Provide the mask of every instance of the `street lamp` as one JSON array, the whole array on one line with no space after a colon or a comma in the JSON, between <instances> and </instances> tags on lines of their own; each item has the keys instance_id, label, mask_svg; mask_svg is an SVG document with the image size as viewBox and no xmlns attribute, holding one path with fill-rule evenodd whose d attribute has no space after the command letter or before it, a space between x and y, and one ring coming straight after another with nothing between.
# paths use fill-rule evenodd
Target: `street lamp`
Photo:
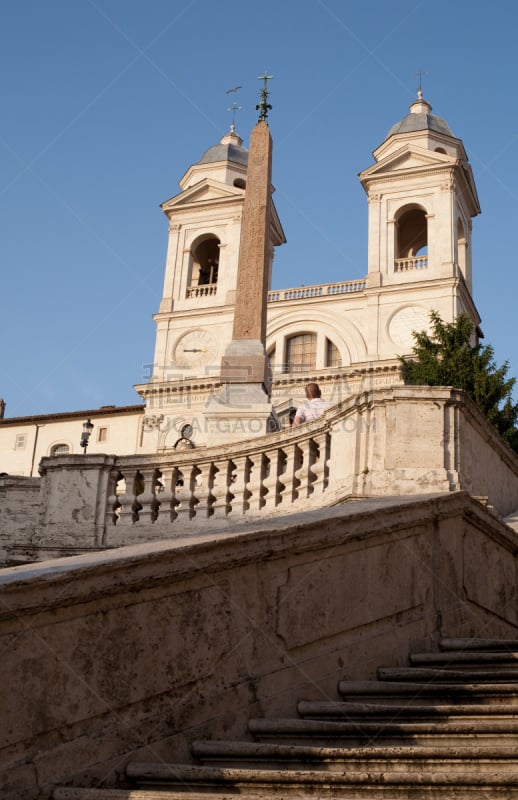
<instances>
[{"instance_id":1,"label":"street lamp","mask_svg":"<svg viewBox=\"0 0 518 800\"><path fill-rule=\"evenodd\" d=\"M88 446L89 438L94 427L94 425L89 419L83 423L83 429L80 444L81 447L83 447L83 452L85 455Z\"/></svg>"}]
</instances>

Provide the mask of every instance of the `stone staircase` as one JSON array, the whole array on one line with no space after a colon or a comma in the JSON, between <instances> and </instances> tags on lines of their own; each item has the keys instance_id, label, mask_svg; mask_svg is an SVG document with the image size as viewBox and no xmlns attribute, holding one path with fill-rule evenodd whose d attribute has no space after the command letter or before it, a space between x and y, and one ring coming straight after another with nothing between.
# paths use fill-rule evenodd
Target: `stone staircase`
<instances>
[{"instance_id":1,"label":"stone staircase","mask_svg":"<svg viewBox=\"0 0 518 800\"><path fill-rule=\"evenodd\" d=\"M379 668L377 680L340 682L337 689L343 700L325 702L299 701L297 719L251 719L248 726L255 742L197 741L191 750L199 765L129 763L126 772L133 789L91 789L57 788L53 800L222 800L236 794L242 799L338 797L344 800L419 800L439 798L468 798L472 800L518 798L518 641L443 639L440 652L411 655L409 667Z\"/></svg>"}]
</instances>

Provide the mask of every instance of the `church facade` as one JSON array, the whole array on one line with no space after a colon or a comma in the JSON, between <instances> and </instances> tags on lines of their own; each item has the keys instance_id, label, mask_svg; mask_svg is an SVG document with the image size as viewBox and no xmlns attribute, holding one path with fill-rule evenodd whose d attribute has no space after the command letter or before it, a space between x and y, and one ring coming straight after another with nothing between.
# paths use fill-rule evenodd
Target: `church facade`
<instances>
[{"instance_id":1,"label":"church facade","mask_svg":"<svg viewBox=\"0 0 518 800\"><path fill-rule=\"evenodd\" d=\"M478 329L480 319L472 298L471 238L472 220L480 211L475 184L464 146L420 94L406 116L392 128L374 154L374 163L359 174L368 199L368 259L366 273L355 280L268 291L266 348L270 364L272 405L284 425L290 410L302 400L307 381L319 382L325 398L336 403L368 386L400 382L398 356L412 352L412 331L427 329L431 309L448 322L465 311ZM180 179L180 192L161 205L169 223L163 294L155 319L157 327L153 371L149 382L135 387L143 404L20 418L0 418L0 473L36 475L40 457L66 452L80 453L81 422L88 417L94 425L87 452L127 454L165 452L176 448L205 446L207 439L204 412L210 397L221 388L221 361L232 335L243 207L246 194L248 151L233 128ZM270 275L275 247L284 245L285 234L274 206L271 214L268 246Z\"/></svg>"}]
</instances>

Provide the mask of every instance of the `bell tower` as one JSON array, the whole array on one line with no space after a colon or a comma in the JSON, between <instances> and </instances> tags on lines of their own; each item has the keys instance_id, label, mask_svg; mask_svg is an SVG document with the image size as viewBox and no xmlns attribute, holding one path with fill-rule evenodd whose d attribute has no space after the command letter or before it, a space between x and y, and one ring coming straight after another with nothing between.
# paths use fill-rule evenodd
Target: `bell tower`
<instances>
[{"instance_id":1,"label":"bell tower","mask_svg":"<svg viewBox=\"0 0 518 800\"><path fill-rule=\"evenodd\" d=\"M461 276L470 295L472 291L471 253L471 221L480 211L474 179L462 141L454 136L446 122L432 113L432 109L419 90L417 100L410 105L409 114L391 128L385 140L374 152L375 164L360 173L360 179L368 197L369 207L368 262L368 286L386 286Z\"/></svg>"},{"instance_id":2,"label":"bell tower","mask_svg":"<svg viewBox=\"0 0 518 800\"><path fill-rule=\"evenodd\" d=\"M169 221L168 242L163 293L159 311L155 316L157 331L152 383L204 376L218 355L218 342L225 337L225 328L231 326L230 315L224 311L232 306L235 289L242 208L245 194L248 152L233 128L218 143L206 151L200 160L189 168L179 183L182 192L163 203L161 207Z\"/></svg>"},{"instance_id":3,"label":"bell tower","mask_svg":"<svg viewBox=\"0 0 518 800\"><path fill-rule=\"evenodd\" d=\"M149 452L172 447L186 424L194 430L193 441L201 445L205 437L200 415L209 396L221 386L221 360L232 338L243 212L245 202L249 154L233 124L219 143L209 148L198 161L190 167L180 181L180 192L160 206L168 219L168 243L163 292L158 313L154 317L157 326L154 361L149 383L135 387L147 404L141 448ZM273 247L286 241L273 203L268 234L269 250L268 276L272 274Z\"/></svg>"},{"instance_id":4,"label":"bell tower","mask_svg":"<svg viewBox=\"0 0 518 800\"><path fill-rule=\"evenodd\" d=\"M360 173L359 177L368 197L368 261L367 288L369 299L365 317L369 358L373 361L398 355L409 355L413 346L413 332L428 329L431 310L436 310L445 321L451 321L462 312L467 313L477 327L480 319L472 298L472 218L481 213L473 175L462 141L455 137L445 121L432 113L432 108L419 89L417 98L410 106L408 114L391 128L386 138L373 154L375 163Z\"/></svg>"}]
</instances>

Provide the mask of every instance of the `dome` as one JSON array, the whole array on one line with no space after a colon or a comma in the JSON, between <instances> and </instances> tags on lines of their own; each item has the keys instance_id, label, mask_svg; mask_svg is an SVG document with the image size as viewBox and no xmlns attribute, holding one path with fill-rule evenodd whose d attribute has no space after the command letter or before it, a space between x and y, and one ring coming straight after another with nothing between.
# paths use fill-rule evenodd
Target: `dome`
<instances>
[{"instance_id":1,"label":"dome","mask_svg":"<svg viewBox=\"0 0 518 800\"><path fill-rule=\"evenodd\" d=\"M428 102L418 95L418 99L410 107L410 113L405 116L401 121L392 126L387 135L386 140L394 135L416 132L424 130L428 130L455 138L447 123L441 118L431 113L432 107Z\"/></svg>"},{"instance_id":2,"label":"dome","mask_svg":"<svg viewBox=\"0 0 518 800\"><path fill-rule=\"evenodd\" d=\"M223 161L231 161L246 166L248 162L248 150L242 146L242 139L233 131L231 131L222 138L220 143L213 146L207 149L198 163L202 164Z\"/></svg>"}]
</instances>

